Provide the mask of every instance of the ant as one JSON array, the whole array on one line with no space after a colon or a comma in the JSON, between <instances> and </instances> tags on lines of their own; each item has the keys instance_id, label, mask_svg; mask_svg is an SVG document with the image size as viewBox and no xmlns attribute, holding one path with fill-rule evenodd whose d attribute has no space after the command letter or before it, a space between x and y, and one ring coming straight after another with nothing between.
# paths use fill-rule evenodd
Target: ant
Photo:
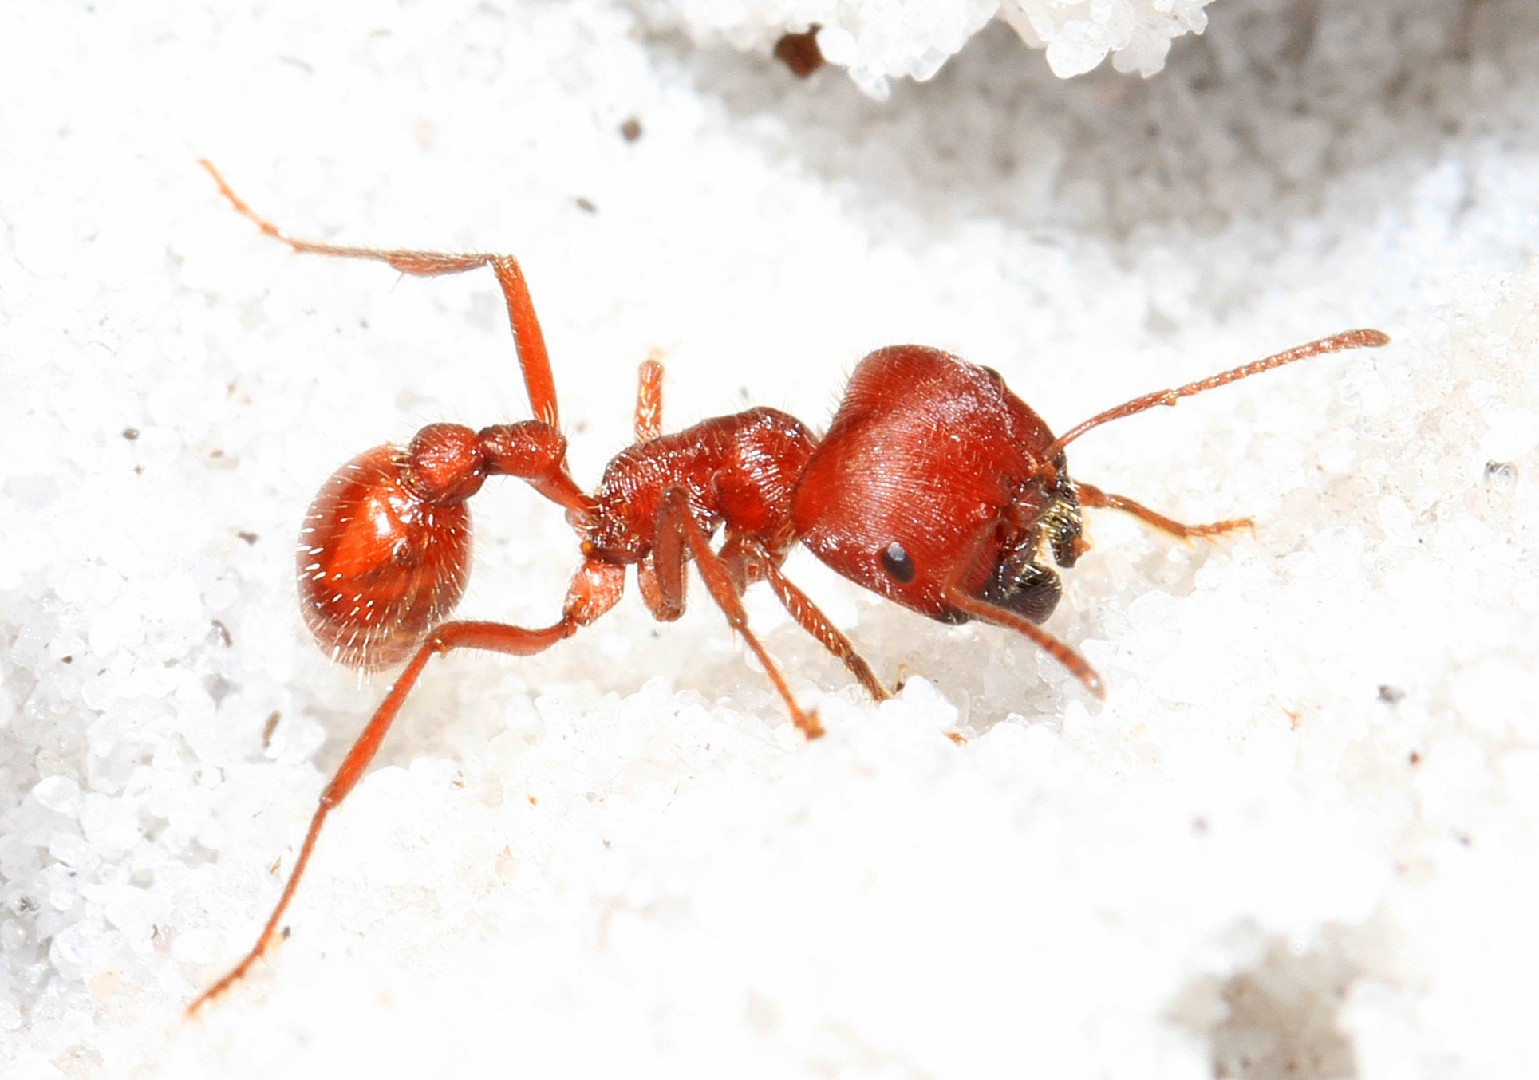
<instances>
[{"instance_id":1,"label":"ant","mask_svg":"<svg viewBox=\"0 0 1539 1080\"><path fill-rule=\"evenodd\" d=\"M809 740L823 734L816 713L800 708L776 664L750 629L740 599L748 585L765 581L798 624L821 643L878 702L890 694L850 641L780 569L796 543L862 587L942 623L981 620L1019 633L1051 656L1097 696L1105 696L1100 677L1076 651L1040 628L1061 597L1058 568L1071 568L1089 546L1083 535L1083 507L1117 509L1180 539L1215 537L1252 524L1247 517L1187 526L1127 498L1069 478L1064 448L1097 426L1314 356L1389 343L1383 332L1362 328L1327 337L1177 388L1156 391L1097 414L1058 437L993 371L930 347L903 345L877 349L858 364L827 433L820 439L793 416L765 406L706 420L669 435L661 431L661 364L652 358L641 364L632 444L612 459L593 495L569 475L550 362L523 273L514 257L331 245L293 238L246 206L207 159L200 162L238 213L295 252L380 261L409 276L435 276L491 266L501 286L534 419L472 429L456 424L430 423L403 446L376 446L343 465L320 487L300 533L297 569L302 614L315 639L336 661L366 671L407 663L323 792L283 891L255 943L238 964L191 1003L189 1014L240 980L273 942L326 819L357 784L431 657L466 647L526 657L542 652L598 619L620 601L631 566L643 600L656 620L675 621L685 609L685 564L693 561L711 598L759 661L796 725ZM557 621L545 628L449 619L467 582L470 550L469 500L490 476L516 476L566 511L583 555Z\"/></svg>"}]
</instances>

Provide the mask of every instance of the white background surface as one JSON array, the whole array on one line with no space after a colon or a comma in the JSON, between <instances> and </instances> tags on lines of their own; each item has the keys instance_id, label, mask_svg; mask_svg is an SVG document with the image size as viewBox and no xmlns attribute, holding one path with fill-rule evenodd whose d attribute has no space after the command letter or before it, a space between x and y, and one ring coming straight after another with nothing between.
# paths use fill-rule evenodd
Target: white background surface
<instances>
[{"instance_id":1,"label":"white background surface","mask_svg":"<svg viewBox=\"0 0 1539 1080\"><path fill-rule=\"evenodd\" d=\"M1062 83L1003 26L981 34L933 80L869 102L836 70L799 83L766 57L695 45L613 3L7 6L0 20L0 1069L7 1076L595 1075L937 1077L1526 1076L1536 883L1536 411L1539 19L1529 2L1222 3L1149 82L1105 72ZM862 596L804 558L789 567L905 695L878 711L761 596L750 614L830 736L805 746L699 589L683 622L657 628L634 598L580 637L534 660L458 655L431 668L369 777L332 820L272 960L192 1023L180 1010L247 947L275 897L318 791L384 690L328 665L307 640L292 601L292 538L314 489L345 458L437 419L482 424L525 415L500 299L489 273L418 283L379 267L293 257L227 210L193 161L208 155L257 209L316 239L517 252L545 322L576 476L590 484L628 437L635 365L651 347L666 349L668 425L763 403L824 424L853 362L879 344L921 340L992 366L1059 431L1113 403L1355 324L1390 331L1391 349L1323 360L1098 432L1072 448L1073 473L1192 521L1252 513L1257 535L1186 549L1105 514L1049 628L1095 662L1111 689L1103 706L1024 643L996 630L940 627ZM480 540L466 616L549 622L577 553L559 514L507 482L477 497Z\"/></svg>"}]
</instances>

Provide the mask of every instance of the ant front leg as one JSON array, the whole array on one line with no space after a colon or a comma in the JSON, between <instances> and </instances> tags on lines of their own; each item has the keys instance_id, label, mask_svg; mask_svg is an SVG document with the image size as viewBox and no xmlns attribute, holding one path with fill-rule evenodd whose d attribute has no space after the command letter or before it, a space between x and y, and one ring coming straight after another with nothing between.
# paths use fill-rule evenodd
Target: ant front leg
<instances>
[{"instance_id":1,"label":"ant front leg","mask_svg":"<svg viewBox=\"0 0 1539 1080\"><path fill-rule=\"evenodd\" d=\"M1247 517L1196 525L1187 525L1158 513L1129 498L1105 492L1095 486L1076 480L1075 485L1082 506L1110 508L1130 514L1150 526L1182 540L1212 538L1240 529L1252 529L1255 523Z\"/></svg>"},{"instance_id":2,"label":"ant front leg","mask_svg":"<svg viewBox=\"0 0 1539 1080\"><path fill-rule=\"evenodd\" d=\"M849 639L836 627L813 601L787 578L767 552L760 550L754 556L761 571L759 576L768 583L786 610L799 625L845 665L850 674L861 684L876 702L886 701L892 694L877 677Z\"/></svg>"},{"instance_id":3,"label":"ant front leg","mask_svg":"<svg viewBox=\"0 0 1539 1080\"><path fill-rule=\"evenodd\" d=\"M357 785L375 756L392 723L432 657L457 649L477 649L519 656L536 655L568 637L612 608L623 593L625 567L589 561L580 568L570 585L562 619L547 628L533 629L492 622L458 621L441 624L418 649L347 754L320 799L282 893L252 948L232 969L197 997L186 1010L189 1016L243 978L278 936L279 924L291 902L326 819Z\"/></svg>"},{"instance_id":4,"label":"ant front leg","mask_svg":"<svg viewBox=\"0 0 1539 1080\"><path fill-rule=\"evenodd\" d=\"M1098 673L1076 650L1044 630L1022 614L964 591L956 582L961 571L972 564L986 537L980 536L956 561L954 570L942 588L942 595L954 612L1014 631L1026 637L1060 664L1098 698L1105 698L1104 684Z\"/></svg>"},{"instance_id":5,"label":"ant front leg","mask_svg":"<svg viewBox=\"0 0 1539 1080\"><path fill-rule=\"evenodd\" d=\"M945 593L947 601L958 610L971 617L1018 632L1051 656L1098 698L1105 698L1104 682L1093 667L1074 649L1015 612L969 595L952 585Z\"/></svg>"},{"instance_id":6,"label":"ant front leg","mask_svg":"<svg viewBox=\"0 0 1539 1080\"><path fill-rule=\"evenodd\" d=\"M267 235L289 246L294 252L383 262L405 275L428 277L459 273L490 264L496 274L506 302L524 381L535 417L553 428L559 427L555 389L545 342L522 271L515 257L480 253L457 254L403 249L387 249L319 243L292 237L258 214L239 198L210 161L201 158L199 162L209 173L234 209Z\"/></svg>"}]
</instances>

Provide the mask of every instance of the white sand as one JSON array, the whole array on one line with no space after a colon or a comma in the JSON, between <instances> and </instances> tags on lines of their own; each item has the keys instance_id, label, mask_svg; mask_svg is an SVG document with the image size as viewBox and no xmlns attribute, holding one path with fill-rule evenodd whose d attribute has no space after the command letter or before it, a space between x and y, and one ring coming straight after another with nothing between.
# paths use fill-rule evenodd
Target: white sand
<instances>
[{"instance_id":1,"label":"white sand","mask_svg":"<svg viewBox=\"0 0 1539 1080\"><path fill-rule=\"evenodd\" d=\"M958 3L955 55L934 79L871 101L837 68L800 83L764 55L674 30L687 15L611 2L213 5L19 3L0 8L0 1048L6 1080L70 1077L1239 1077L1529 1077L1539 869L1539 266L1539 12L1531 1L1219 2L1147 82L1110 69L1065 82L999 22L971 37ZM799 555L789 570L905 694L879 710L756 589L750 615L829 737L806 745L696 583L686 619L658 627L633 595L602 623L538 659L459 655L432 666L370 774L331 822L270 961L191 1024L180 1010L248 946L275 898L319 791L382 694L314 650L294 605L291 543L325 475L354 453L443 418L478 425L528 415L492 276L404 282L385 267L294 257L230 212L193 161L207 154L258 209L316 239L514 251L523 259L550 343L575 474L588 485L629 437L635 363L666 348L668 425L764 403L824 425L848 370L870 347L919 340L993 366L1059 430L1113 403L1355 324L1387 329L1392 348L1324 359L1096 432L1071 448L1073 473L1191 521L1254 514L1257 534L1186 548L1106 513L1048 628L1096 663L1110 689L1102 705L1025 642L992 628L946 628L870 598ZM516 481L478 496L479 552L465 616L550 621L578 553L561 516Z\"/></svg>"}]
</instances>

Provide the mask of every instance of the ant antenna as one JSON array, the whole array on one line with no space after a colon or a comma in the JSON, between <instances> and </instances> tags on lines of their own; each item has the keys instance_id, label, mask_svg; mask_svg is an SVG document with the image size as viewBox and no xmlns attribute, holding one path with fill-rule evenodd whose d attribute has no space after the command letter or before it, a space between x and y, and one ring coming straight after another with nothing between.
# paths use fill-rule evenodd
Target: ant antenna
<instances>
[{"instance_id":1,"label":"ant antenna","mask_svg":"<svg viewBox=\"0 0 1539 1080\"><path fill-rule=\"evenodd\" d=\"M1158 391L1139 397L1096 415L1074 427L1066 434L1057 438L1040 454L1040 461L1049 462L1069 443L1102 424L1139 413L1160 405L1173 406L1180 400L1267 371L1316 356L1358 348L1385 346L1390 340L1386 333L1371 329L1357 329L1347 331L1295 347L1268 357L1180 387Z\"/></svg>"}]
</instances>

